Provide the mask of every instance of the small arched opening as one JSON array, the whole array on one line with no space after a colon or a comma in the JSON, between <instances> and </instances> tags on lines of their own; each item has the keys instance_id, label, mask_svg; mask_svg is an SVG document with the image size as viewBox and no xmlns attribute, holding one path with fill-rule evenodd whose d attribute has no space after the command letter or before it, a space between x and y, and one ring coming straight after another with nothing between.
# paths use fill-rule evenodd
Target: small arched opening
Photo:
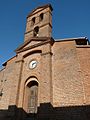
<instances>
[{"instance_id":1,"label":"small arched opening","mask_svg":"<svg viewBox=\"0 0 90 120\"><path fill-rule=\"evenodd\" d=\"M42 21L44 17L44 14L42 12L39 17L39 21Z\"/></svg>"},{"instance_id":2,"label":"small arched opening","mask_svg":"<svg viewBox=\"0 0 90 120\"><path fill-rule=\"evenodd\" d=\"M38 26L34 28L34 37L38 37L39 33L39 27Z\"/></svg>"},{"instance_id":3,"label":"small arched opening","mask_svg":"<svg viewBox=\"0 0 90 120\"><path fill-rule=\"evenodd\" d=\"M33 17L31 21L31 25L32 27L35 23L35 19L37 18Z\"/></svg>"}]
</instances>

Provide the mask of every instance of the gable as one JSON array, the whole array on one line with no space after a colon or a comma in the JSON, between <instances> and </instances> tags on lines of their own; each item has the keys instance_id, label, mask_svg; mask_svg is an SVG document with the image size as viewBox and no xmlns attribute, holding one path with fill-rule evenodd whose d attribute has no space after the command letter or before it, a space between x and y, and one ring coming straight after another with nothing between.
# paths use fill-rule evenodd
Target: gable
<instances>
[{"instance_id":1,"label":"gable","mask_svg":"<svg viewBox=\"0 0 90 120\"><path fill-rule=\"evenodd\" d=\"M53 40L53 39L49 37L40 37L38 38L37 36L36 38L32 38L29 40L25 42L21 45L15 50L16 53L20 53L20 52L24 51L37 47L46 43L51 42L52 44Z\"/></svg>"},{"instance_id":2,"label":"gable","mask_svg":"<svg viewBox=\"0 0 90 120\"><path fill-rule=\"evenodd\" d=\"M42 41L29 41L31 42L27 44L24 48L26 48L30 46L32 46L41 42Z\"/></svg>"},{"instance_id":3,"label":"gable","mask_svg":"<svg viewBox=\"0 0 90 120\"><path fill-rule=\"evenodd\" d=\"M34 9L33 14L34 14L42 10L44 8L39 8L35 10Z\"/></svg>"},{"instance_id":4,"label":"gable","mask_svg":"<svg viewBox=\"0 0 90 120\"><path fill-rule=\"evenodd\" d=\"M27 17L27 18L40 11L48 7L51 9L52 12L53 8L52 8L51 4L45 4L47 5L40 6L33 10Z\"/></svg>"}]
</instances>

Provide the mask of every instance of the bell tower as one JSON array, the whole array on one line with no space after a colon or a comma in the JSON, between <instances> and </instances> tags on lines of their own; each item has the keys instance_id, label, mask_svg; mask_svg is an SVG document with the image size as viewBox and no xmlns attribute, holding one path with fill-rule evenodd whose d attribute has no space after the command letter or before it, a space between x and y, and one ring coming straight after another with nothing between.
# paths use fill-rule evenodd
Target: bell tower
<instances>
[{"instance_id":1,"label":"bell tower","mask_svg":"<svg viewBox=\"0 0 90 120\"><path fill-rule=\"evenodd\" d=\"M52 29L52 11L53 9L51 5L50 4L46 4L48 5L41 6L33 10L27 17L26 28L25 37L24 41L26 41L33 37L51 37Z\"/></svg>"}]
</instances>

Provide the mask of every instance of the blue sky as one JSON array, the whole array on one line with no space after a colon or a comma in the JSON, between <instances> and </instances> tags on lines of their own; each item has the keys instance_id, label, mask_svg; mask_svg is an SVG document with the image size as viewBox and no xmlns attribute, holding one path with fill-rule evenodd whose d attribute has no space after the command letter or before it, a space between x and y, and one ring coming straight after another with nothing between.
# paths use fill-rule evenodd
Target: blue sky
<instances>
[{"instance_id":1,"label":"blue sky","mask_svg":"<svg viewBox=\"0 0 90 120\"><path fill-rule=\"evenodd\" d=\"M49 3L51 3L52 6L54 10L53 11L53 32L52 34L53 38L57 39L60 38L65 38L80 37L85 36L89 38L90 40L90 0L0 0L0 69L2 64L3 63L13 56L15 55L14 51L22 42L23 44L24 38L25 27L26 21L26 17L32 10L38 6Z\"/></svg>"}]
</instances>

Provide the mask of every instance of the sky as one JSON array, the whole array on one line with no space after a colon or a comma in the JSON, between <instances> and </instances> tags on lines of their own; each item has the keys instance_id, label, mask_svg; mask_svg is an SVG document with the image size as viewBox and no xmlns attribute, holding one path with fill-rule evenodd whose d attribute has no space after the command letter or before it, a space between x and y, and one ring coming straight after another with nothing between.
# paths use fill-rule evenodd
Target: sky
<instances>
[{"instance_id":1,"label":"sky","mask_svg":"<svg viewBox=\"0 0 90 120\"><path fill-rule=\"evenodd\" d=\"M52 23L53 27L52 31L52 37L55 39L73 38L82 37L87 37L90 41L90 0L0 0L0 68L2 68L2 64L15 55L15 54L14 50L21 44L22 44L24 40L24 36L26 24L26 18L29 13L34 9L39 6L50 3L51 4L53 8L52 19L53 20Z\"/></svg>"}]
</instances>

